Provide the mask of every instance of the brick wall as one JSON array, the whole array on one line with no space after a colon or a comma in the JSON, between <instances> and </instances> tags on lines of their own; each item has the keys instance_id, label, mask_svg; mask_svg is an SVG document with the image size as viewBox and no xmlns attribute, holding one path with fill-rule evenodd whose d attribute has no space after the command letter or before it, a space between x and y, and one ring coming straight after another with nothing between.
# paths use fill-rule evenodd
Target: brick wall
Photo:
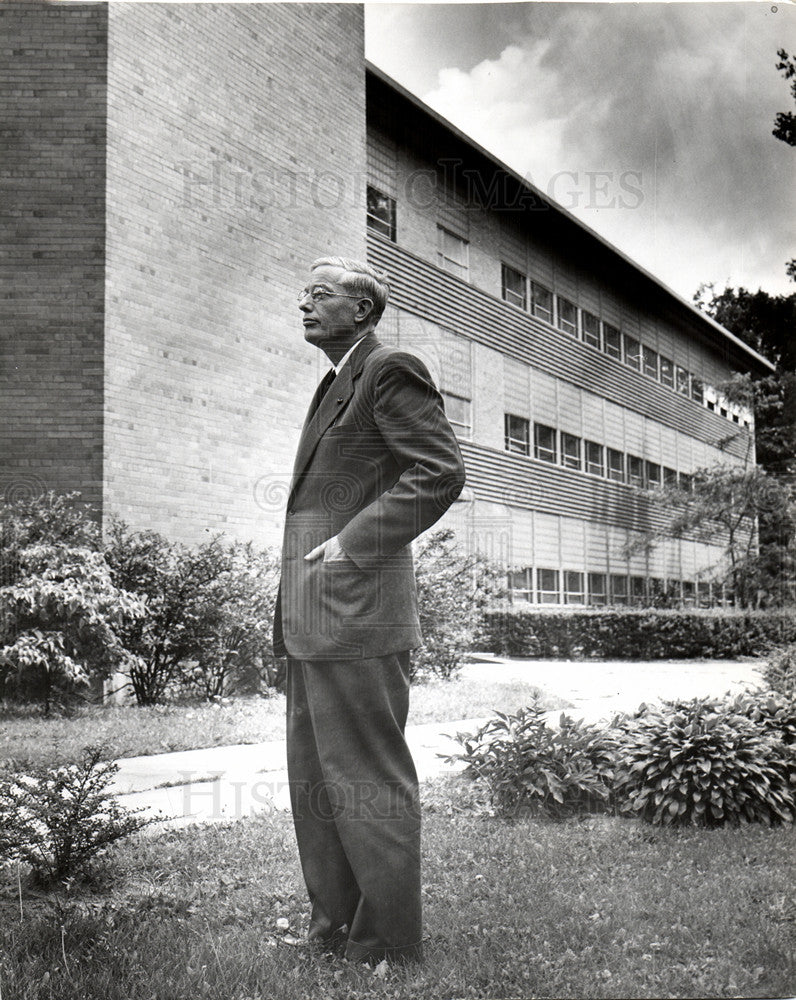
<instances>
[{"instance_id":1,"label":"brick wall","mask_svg":"<svg viewBox=\"0 0 796 1000\"><path fill-rule=\"evenodd\" d=\"M217 531L267 544L279 541L287 486L299 431L311 393L329 364L303 340L296 300L311 259L331 252L364 257L365 110L362 7L348 4L117 4L109 13L105 452L106 508L139 527L147 526L192 542Z\"/></svg>"},{"instance_id":2,"label":"brick wall","mask_svg":"<svg viewBox=\"0 0 796 1000\"><path fill-rule=\"evenodd\" d=\"M104 4L0 4L0 113L3 123L0 175L3 227L0 292L0 498L13 499L49 490L80 490L87 501L100 502L102 470L102 355L104 260L105 84L108 7Z\"/></svg>"}]
</instances>

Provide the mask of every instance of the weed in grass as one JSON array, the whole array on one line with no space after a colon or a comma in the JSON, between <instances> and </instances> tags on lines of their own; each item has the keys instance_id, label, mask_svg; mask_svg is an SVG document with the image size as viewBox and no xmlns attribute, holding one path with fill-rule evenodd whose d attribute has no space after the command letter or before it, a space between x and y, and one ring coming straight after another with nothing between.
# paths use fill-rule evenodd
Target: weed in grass
<instances>
[{"instance_id":1,"label":"weed in grass","mask_svg":"<svg viewBox=\"0 0 796 1000\"><path fill-rule=\"evenodd\" d=\"M423 966L383 970L384 975L337 960L327 961L283 941L287 935L303 938L308 909L288 815L165 833L121 845L115 853L117 879L99 892L76 886L63 902L65 967L59 926L43 896L25 895L22 923L14 880L0 888L0 945L3 1000L97 1000L247 1000L318 1000L435 1000L458 997L604 997L775 996L793 993L793 916L786 888L796 837L791 829L742 828L737 830L651 829L633 820L604 816L559 822L519 819L509 824L489 816L426 814L424 826L424 901L428 942ZM424 801L443 795L438 789L423 788Z\"/></svg>"}]
</instances>

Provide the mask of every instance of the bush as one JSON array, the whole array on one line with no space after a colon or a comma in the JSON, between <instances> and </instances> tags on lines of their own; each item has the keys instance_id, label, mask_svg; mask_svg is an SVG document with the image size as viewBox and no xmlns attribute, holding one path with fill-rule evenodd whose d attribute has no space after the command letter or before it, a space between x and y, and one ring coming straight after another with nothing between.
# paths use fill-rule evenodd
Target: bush
<instances>
[{"instance_id":1,"label":"bush","mask_svg":"<svg viewBox=\"0 0 796 1000\"><path fill-rule=\"evenodd\" d=\"M583 658L652 660L678 658L729 658L760 655L785 642L796 642L796 616L782 611L735 612L722 609L671 610L615 608L579 610L557 609L522 609L510 607L490 610L484 614L485 647L499 655L539 658Z\"/></svg>"},{"instance_id":2,"label":"bush","mask_svg":"<svg viewBox=\"0 0 796 1000\"><path fill-rule=\"evenodd\" d=\"M125 659L126 653L120 639L121 628L145 614L142 602L133 595L115 586L100 550L98 529L90 518L88 508L70 506L76 496L58 497L51 493L36 500L23 501L0 507L0 565L3 569L0 590L0 694L44 701L47 710L53 698L67 696L94 677L105 676Z\"/></svg>"},{"instance_id":3,"label":"bush","mask_svg":"<svg viewBox=\"0 0 796 1000\"><path fill-rule=\"evenodd\" d=\"M412 654L411 679L435 677L447 679L455 675L461 666L465 654L481 636L484 612L488 604L504 595L505 571L479 554L467 554L457 547L454 533L449 529L442 529L428 535L420 542L415 559L419 615L424 644Z\"/></svg>"},{"instance_id":4,"label":"bush","mask_svg":"<svg viewBox=\"0 0 796 1000\"><path fill-rule=\"evenodd\" d=\"M739 694L730 703L732 710L751 719L763 732L770 733L780 738L786 746L796 745L796 702L794 698L771 691L752 694Z\"/></svg>"},{"instance_id":5,"label":"bush","mask_svg":"<svg viewBox=\"0 0 796 1000\"><path fill-rule=\"evenodd\" d=\"M0 773L0 859L28 864L36 880L44 884L63 881L80 874L114 842L139 830L151 821L124 809L109 794L108 785L119 766L106 760L107 749L101 746L85 747L77 763L55 767L41 767L28 774Z\"/></svg>"},{"instance_id":6,"label":"bush","mask_svg":"<svg viewBox=\"0 0 796 1000\"><path fill-rule=\"evenodd\" d=\"M782 648L775 649L770 656L764 669L763 678L767 686L773 691L792 699L796 698L796 641Z\"/></svg>"},{"instance_id":7,"label":"bush","mask_svg":"<svg viewBox=\"0 0 796 1000\"><path fill-rule=\"evenodd\" d=\"M793 772L793 751L778 735L756 722L733 703L696 699L685 702L668 702L660 709L644 708L637 717L619 722L614 731L617 741L613 792L618 811L636 815L654 824L712 826L758 820L768 824L792 821L796 810L791 783Z\"/></svg>"},{"instance_id":8,"label":"bush","mask_svg":"<svg viewBox=\"0 0 796 1000\"><path fill-rule=\"evenodd\" d=\"M457 734L456 739L464 748L464 752L447 757L447 761L463 761L467 766L467 773L484 780L489 786L492 804L500 815L509 816L523 810L557 818L605 807L608 803L612 769L610 743L604 730L575 721L562 713L559 729L548 727L544 710L538 702L511 715L497 713L473 735Z\"/></svg>"},{"instance_id":9,"label":"bush","mask_svg":"<svg viewBox=\"0 0 796 1000\"><path fill-rule=\"evenodd\" d=\"M255 669L271 661L270 641L277 580L275 560L266 553L257 553L249 546L235 544L225 547L217 537L193 550L151 531L134 532L117 520L111 525L105 554L116 584L146 599L147 617L129 622L123 631L123 643L131 655L129 667L131 683L138 704L159 704L176 684L200 691L204 697L219 697L227 692L246 669Z\"/></svg>"},{"instance_id":10,"label":"bush","mask_svg":"<svg viewBox=\"0 0 796 1000\"><path fill-rule=\"evenodd\" d=\"M619 716L606 728L587 726L562 714L559 729L548 727L538 702L512 715L498 714L473 734L456 734L465 751L445 758L466 763L466 774L485 783L496 812L507 817L523 809L555 817L610 808L654 824L711 826L756 821L772 824L796 819L796 704L780 695L765 693L720 699L665 703L660 709L642 706L634 716Z\"/></svg>"}]
</instances>

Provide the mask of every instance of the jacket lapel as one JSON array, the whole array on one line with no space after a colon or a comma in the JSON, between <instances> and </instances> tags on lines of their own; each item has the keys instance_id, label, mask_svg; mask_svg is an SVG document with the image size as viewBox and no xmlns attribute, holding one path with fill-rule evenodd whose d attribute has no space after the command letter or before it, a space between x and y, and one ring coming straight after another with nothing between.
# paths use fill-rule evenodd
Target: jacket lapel
<instances>
[{"instance_id":1,"label":"jacket lapel","mask_svg":"<svg viewBox=\"0 0 796 1000\"><path fill-rule=\"evenodd\" d=\"M312 401L301 433L293 469L288 505L292 502L302 476L314 453L321 438L337 415L343 410L353 394L356 381L361 374L366 359L372 350L379 346L379 342L373 334L368 334L362 340L349 360L334 379L314 413L312 411L316 400L323 390L323 381L318 387Z\"/></svg>"}]
</instances>

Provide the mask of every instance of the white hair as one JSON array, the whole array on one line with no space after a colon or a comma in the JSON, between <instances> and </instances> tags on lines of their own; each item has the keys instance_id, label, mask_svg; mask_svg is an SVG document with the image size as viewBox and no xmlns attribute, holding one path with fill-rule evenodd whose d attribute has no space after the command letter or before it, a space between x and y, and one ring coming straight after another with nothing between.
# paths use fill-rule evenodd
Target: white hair
<instances>
[{"instance_id":1,"label":"white hair","mask_svg":"<svg viewBox=\"0 0 796 1000\"><path fill-rule=\"evenodd\" d=\"M375 324L381 318L388 300L390 292L387 274L365 263L352 259L336 256L318 258L311 264L311 270L325 266L337 267L345 271L339 282L354 293L359 294L372 300L374 305L370 318Z\"/></svg>"}]
</instances>

